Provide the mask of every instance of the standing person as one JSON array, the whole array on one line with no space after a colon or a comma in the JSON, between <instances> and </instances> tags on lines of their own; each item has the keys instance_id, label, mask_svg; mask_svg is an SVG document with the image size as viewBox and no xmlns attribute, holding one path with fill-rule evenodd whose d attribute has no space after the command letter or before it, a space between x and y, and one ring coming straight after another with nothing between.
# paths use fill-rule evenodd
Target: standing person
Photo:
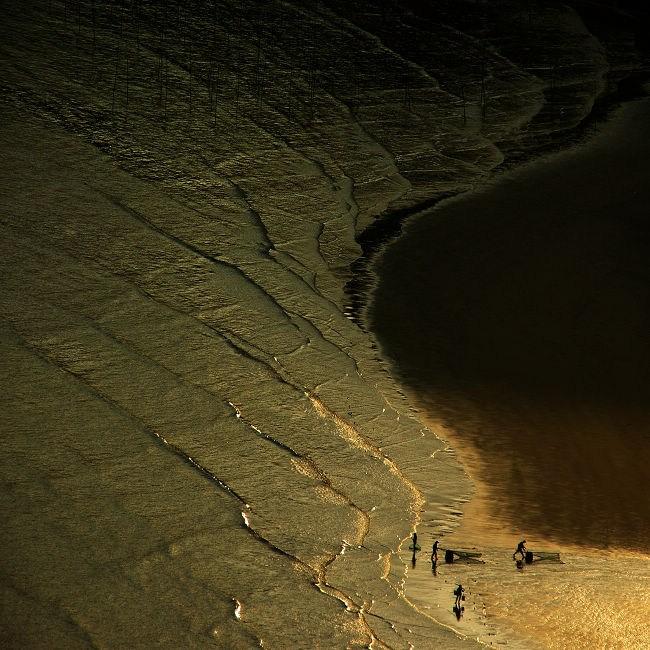
<instances>
[{"instance_id":1,"label":"standing person","mask_svg":"<svg viewBox=\"0 0 650 650\"><path fill-rule=\"evenodd\" d=\"M438 554L439 540L437 540L433 543L432 547L431 556L431 560L432 564L436 564L438 560Z\"/></svg>"},{"instance_id":2,"label":"standing person","mask_svg":"<svg viewBox=\"0 0 650 650\"><path fill-rule=\"evenodd\" d=\"M412 544L409 549L412 549L412 565L414 569L416 565L416 553L419 548L417 544L417 533L413 531L412 536Z\"/></svg>"},{"instance_id":3,"label":"standing person","mask_svg":"<svg viewBox=\"0 0 650 650\"><path fill-rule=\"evenodd\" d=\"M454 591L454 594L456 598L455 601L455 606L459 611L462 607L461 603L463 596L464 590L463 585L459 583L457 587Z\"/></svg>"},{"instance_id":4,"label":"standing person","mask_svg":"<svg viewBox=\"0 0 650 650\"><path fill-rule=\"evenodd\" d=\"M521 554L521 560L525 559L526 551L526 546L525 548L526 540L521 540L523 541L520 541L515 551L512 556L514 561L516 554Z\"/></svg>"}]
</instances>

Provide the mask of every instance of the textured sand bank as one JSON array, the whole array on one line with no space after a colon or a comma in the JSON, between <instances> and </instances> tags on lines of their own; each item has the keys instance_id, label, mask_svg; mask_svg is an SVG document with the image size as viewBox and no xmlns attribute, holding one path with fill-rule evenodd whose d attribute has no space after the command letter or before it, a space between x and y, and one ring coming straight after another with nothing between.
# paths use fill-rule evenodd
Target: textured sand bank
<instances>
[{"instance_id":1,"label":"textured sand bank","mask_svg":"<svg viewBox=\"0 0 650 650\"><path fill-rule=\"evenodd\" d=\"M389 377L369 337L344 314L349 265L361 252L354 236L381 213L477 183L504 159L504 149L534 150L533 126L546 134L566 132L589 113L609 65L601 45L577 19L558 33L568 10L558 6L538 13L534 29L521 7L504 18L489 12L466 25L452 11L447 25L403 10L380 25L371 9L352 12L337 2L307 9L287 3L195 3L192 15L183 3L94 4L33 1L7 11L2 40L2 208L3 490L2 637L6 646L255 647L472 647L472 642L412 608L403 595L404 565L395 552L421 513L441 531L452 528L470 488L450 450L418 421L399 389ZM568 59L552 68L564 83L573 118L565 121L546 99L549 76L525 68L542 62L566 46ZM525 31L532 48L520 62L503 54L499 29ZM436 48L401 49L387 41L394 29L409 35L409 44L436 43ZM485 24L498 35L483 43ZM544 129L534 118L547 106Z\"/></svg>"}]
</instances>

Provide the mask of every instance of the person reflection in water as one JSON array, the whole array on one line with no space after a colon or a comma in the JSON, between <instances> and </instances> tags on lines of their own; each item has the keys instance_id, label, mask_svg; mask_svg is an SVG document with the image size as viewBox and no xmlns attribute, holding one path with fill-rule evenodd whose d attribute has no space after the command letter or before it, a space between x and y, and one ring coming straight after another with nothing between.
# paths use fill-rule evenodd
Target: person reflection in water
<instances>
[{"instance_id":1,"label":"person reflection in water","mask_svg":"<svg viewBox=\"0 0 650 650\"><path fill-rule=\"evenodd\" d=\"M526 550L525 543L526 545L526 540L521 540L518 545L516 549L512 556L514 560L518 554L520 554L522 560L525 559Z\"/></svg>"}]
</instances>

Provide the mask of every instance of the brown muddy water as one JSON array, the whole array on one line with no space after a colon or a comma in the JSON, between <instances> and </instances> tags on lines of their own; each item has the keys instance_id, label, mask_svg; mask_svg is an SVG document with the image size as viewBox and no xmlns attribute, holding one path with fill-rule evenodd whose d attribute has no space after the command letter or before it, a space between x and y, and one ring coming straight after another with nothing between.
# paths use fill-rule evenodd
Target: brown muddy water
<instances>
[{"instance_id":1,"label":"brown muddy water","mask_svg":"<svg viewBox=\"0 0 650 650\"><path fill-rule=\"evenodd\" d=\"M650 104L646 101L627 106L603 135L578 150L546 159L505 177L488 189L451 201L409 225L405 236L389 248L381 262L380 279L370 316L373 329L404 380L433 414L481 454L480 474L490 485L494 507L518 527L574 544L649 551L650 507L646 486L650 457L649 306Z\"/></svg>"},{"instance_id":2,"label":"brown muddy water","mask_svg":"<svg viewBox=\"0 0 650 650\"><path fill-rule=\"evenodd\" d=\"M409 223L402 238L389 247L378 264L379 283L367 315L372 329L405 386L422 407L431 426L451 442L476 485L476 497L467 505L461 527L449 536L431 526L419 528L424 550L439 536L443 548L471 548L482 552L482 565L441 565L435 576L424 553L409 572L406 592L412 600L439 620L489 644L507 642L490 626L496 622L512 647L594 647L647 648L650 601L648 557L650 550L650 502L647 489L650 457L649 308L650 103L646 100L625 105L591 142L507 173L487 188L448 201ZM531 548L561 552L564 564L514 568L510 557L516 543L525 536ZM461 581L468 586L467 614L458 622L451 613L452 587Z\"/></svg>"}]
</instances>

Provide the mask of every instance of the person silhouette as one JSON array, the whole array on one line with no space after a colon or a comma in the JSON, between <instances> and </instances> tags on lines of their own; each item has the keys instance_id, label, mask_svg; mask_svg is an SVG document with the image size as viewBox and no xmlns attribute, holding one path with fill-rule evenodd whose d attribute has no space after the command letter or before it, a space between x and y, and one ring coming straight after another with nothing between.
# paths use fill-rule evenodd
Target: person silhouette
<instances>
[{"instance_id":1,"label":"person silhouette","mask_svg":"<svg viewBox=\"0 0 650 650\"><path fill-rule=\"evenodd\" d=\"M519 554L521 555L521 560L525 559L526 551L526 540L521 540L518 544L516 549L512 556L514 561L516 555Z\"/></svg>"},{"instance_id":2,"label":"person silhouette","mask_svg":"<svg viewBox=\"0 0 650 650\"><path fill-rule=\"evenodd\" d=\"M455 607L459 609L462 607L461 602L463 597L464 589L460 582L454 591L455 599Z\"/></svg>"},{"instance_id":3,"label":"person silhouette","mask_svg":"<svg viewBox=\"0 0 650 650\"><path fill-rule=\"evenodd\" d=\"M438 559L438 553L439 541L437 540L433 543L432 547L431 556L431 561L433 564L437 563Z\"/></svg>"}]
</instances>

